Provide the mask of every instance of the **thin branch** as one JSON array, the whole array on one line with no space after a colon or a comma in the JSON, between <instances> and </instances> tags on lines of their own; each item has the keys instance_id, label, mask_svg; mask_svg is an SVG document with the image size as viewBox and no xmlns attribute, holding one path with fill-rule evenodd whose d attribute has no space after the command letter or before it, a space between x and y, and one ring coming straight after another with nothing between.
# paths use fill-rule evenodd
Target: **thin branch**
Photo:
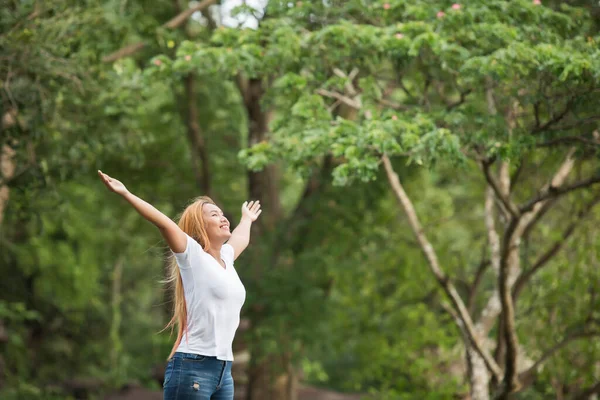
<instances>
[{"instance_id":1,"label":"thin branch","mask_svg":"<svg viewBox=\"0 0 600 400\"><path fill-rule=\"evenodd\" d=\"M354 96L358 93L353 85L353 81L358 74L359 73L359 69L355 67L349 74L346 74L338 68L332 68L335 75L345 80L344 87L349 95Z\"/></svg>"},{"instance_id":2,"label":"thin branch","mask_svg":"<svg viewBox=\"0 0 600 400\"><path fill-rule=\"evenodd\" d=\"M593 117L583 118L585 119L580 119L570 124L557 126L552 127L547 129L549 131L553 131L568 130L579 127L583 124L599 120L600 116L591 116Z\"/></svg>"},{"instance_id":3,"label":"thin branch","mask_svg":"<svg viewBox=\"0 0 600 400\"><path fill-rule=\"evenodd\" d=\"M139 42L137 43L126 46L111 54L107 56L103 57L102 61L106 63L114 62L119 59L130 56L136 53L146 46L144 42Z\"/></svg>"},{"instance_id":4,"label":"thin branch","mask_svg":"<svg viewBox=\"0 0 600 400\"><path fill-rule=\"evenodd\" d=\"M575 99L571 98L567 103L565 107L562 111L542 125L538 125L533 128L532 131L533 134L538 133L545 130L551 126L562 120L570 111Z\"/></svg>"},{"instance_id":5,"label":"thin branch","mask_svg":"<svg viewBox=\"0 0 600 400\"><path fill-rule=\"evenodd\" d=\"M600 380L593 385L583 389L574 395L573 398L575 400L588 400L592 399L592 395L596 394L600 394Z\"/></svg>"},{"instance_id":6,"label":"thin branch","mask_svg":"<svg viewBox=\"0 0 600 400\"><path fill-rule=\"evenodd\" d=\"M568 239L573 233L578 224L581 223L593 208L600 200L600 193L598 193L591 201L587 203L583 209L578 214L576 219L572 221L564 231L560 239L555 242L548 250L541 255L531 268L521 274L516 281L513 288L513 297L516 301L521 291L531 278L536 273L562 249Z\"/></svg>"},{"instance_id":7,"label":"thin branch","mask_svg":"<svg viewBox=\"0 0 600 400\"><path fill-rule=\"evenodd\" d=\"M457 101L448 105L447 106L446 110L449 111L463 104L466 100L466 98L472 91L473 90L469 89L464 92L461 92L460 95L460 99Z\"/></svg>"},{"instance_id":8,"label":"thin branch","mask_svg":"<svg viewBox=\"0 0 600 400\"><path fill-rule=\"evenodd\" d=\"M323 89L316 89L316 93L322 96L336 99L351 107L356 109L360 109L361 105L360 101L350 98L339 93L330 91Z\"/></svg>"},{"instance_id":9,"label":"thin branch","mask_svg":"<svg viewBox=\"0 0 600 400\"><path fill-rule=\"evenodd\" d=\"M201 11L216 3L218 0L205 0L190 8L183 11L169 21L162 25L163 28L172 29L176 29L186 21L190 16L196 12ZM145 47L146 43L144 42L139 42L124 47L104 57L103 62L109 63L125 57L133 55Z\"/></svg>"},{"instance_id":10,"label":"thin branch","mask_svg":"<svg viewBox=\"0 0 600 400\"><path fill-rule=\"evenodd\" d=\"M390 108L400 111L405 111L410 109L410 107L402 104L396 103L386 99L381 99L380 98L379 103Z\"/></svg>"},{"instance_id":11,"label":"thin branch","mask_svg":"<svg viewBox=\"0 0 600 400\"><path fill-rule=\"evenodd\" d=\"M475 274L473 281L470 286L469 295L467 303L467 308L468 306L469 313L473 313L475 306L475 300L477 291L484 275L487 269L491 264L490 259L483 259L480 263Z\"/></svg>"},{"instance_id":12,"label":"thin branch","mask_svg":"<svg viewBox=\"0 0 600 400\"><path fill-rule=\"evenodd\" d=\"M523 232L522 238L528 238L537 223L553 206L557 202L556 198L545 201L543 204L537 211L533 217L528 220L528 223Z\"/></svg>"},{"instance_id":13,"label":"thin branch","mask_svg":"<svg viewBox=\"0 0 600 400\"><path fill-rule=\"evenodd\" d=\"M202 11L217 2L217 0L205 0L190 8L183 11L162 26L169 29L176 29L188 20L195 12Z\"/></svg>"},{"instance_id":14,"label":"thin branch","mask_svg":"<svg viewBox=\"0 0 600 400\"><path fill-rule=\"evenodd\" d=\"M600 175L589 178L569 185L557 187L551 185L543 190L536 196L530 200L519 207L520 212L525 213L531 211L536 204L543 201L565 194L578 189L588 187L600 182Z\"/></svg>"},{"instance_id":15,"label":"thin branch","mask_svg":"<svg viewBox=\"0 0 600 400\"><path fill-rule=\"evenodd\" d=\"M519 210L513 202L509 198L505 196L500 187L500 185L495 178L491 173L490 168L491 163L487 161L482 161L481 165L487 181L494 191L495 195L501 202L509 213L514 217L518 217L520 214Z\"/></svg>"},{"instance_id":16,"label":"thin branch","mask_svg":"<svg viewBox=\"0 0 600 400\"><path fill-rule=\"evenodd\" d=\"M534 102L534 109L535 123L535 127L539 127L541 123L540 122L539 111L540 103L538 100L535 104Z\"/></svg>"},{"instance_id":17,"label":"thin branch","mask_svg":"<svg viewBox=\"0 0 600 400\"><path fill-rule=\"evenodd\" d=\"M529 233L533 227L550 208L555 203L557 198L555 197L540 202L534 205L529 212L524 213L519 230L524 235ZM564 160L548 184L544 185L541 190L542 191L546 190L550 187L559 187L564 183L574 166L574 161L573 156L576 150L573 146L568 152Z\"/></svg>"},{"instance_id":18,"label":"thin branch","mask_svg":"<svg viewBox=\"0 0 600 400\"><path fill-rule=\"evenodd\" d=\"M519 163L517 167L517 168L512 175L511 174L510 180L511 186L510 184L509 192L512 192L524 168L525 163L526 159L522 158Z\"/></svg>"},{"instance_id":19,"label":"thin branch","mask_svg":"<svg viewBox=\"0 0 600 400\"><path fill-rule=\"evenodd\" d=\"M397 79L398 86L402 89L403 92L410 98L414 100L415 98L415 97L404 84L402 78L402 76L398 74Z\"/></svg>"},{"instance_id":20,"label":"thin branch","mask_svg":"<svg viewBox=\"0 0 600 400\"><path fill-rule=\"evenodd\" d=\"M391 187L397 199L407 216L411 227L428 262L430 269L450 300L456 313L459 317L464 329L466 335L474 348L484 361L487 367L494 376L500 377L502 372L499 366L487 351L483 347L467 309L464 303L449 278L441 268L435 251L425 235L413 205L410 199L406 193L395 171L394 171L388 156L384 154L381 158Z\"/></svg>"},{"instance_id":21,"label":"thin branch","mask_svg":"<svg viewBox=\"0 0 600 400\"><path fill-rule=\"evenodd\" d=\"M600 336L600 331L591 330L593 331L586 331L574 333L568 335L561 341L545 351L539 359L531 367L524 371L519 374L520 380L523 382L531 382L531 381L537 370L541 365L557 352L569 344L574 341L593 337Z\"/></svg>"},{"instance_id":22,"label":"thin branch","mask_svg":"<svg viewBox=\"0 0 600 400\"><path fill-rule=\"evenodd\" d=\"M550 147L560 145L571 145L580 143L586 145L595 147L600 146L600 141L579 136L566 136L568 137L563 137L552 139L542 143L538 144L537 143L537 147Z\"/></svg>"}]
</instances>

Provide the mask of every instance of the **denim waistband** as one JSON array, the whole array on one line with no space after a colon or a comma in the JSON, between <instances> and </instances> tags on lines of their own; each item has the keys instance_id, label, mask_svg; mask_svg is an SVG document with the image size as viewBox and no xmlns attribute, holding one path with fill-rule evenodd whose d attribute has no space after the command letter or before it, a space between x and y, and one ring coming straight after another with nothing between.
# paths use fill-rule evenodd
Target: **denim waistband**
<instances>
[{"instance_id":1,"label":"denim waistband","mask_svg":"<svg viewBox=\"0 0 600 400\"><path fill-rule=\"evenodd\" d=\"M231 363L230 361L220 360L218 359L214 356L207 356L198 354L181 352L176 352L173 356L172 358L175 359L199 360L206 360L217 361L225 363Z\"/></svg>"}]
</instances>

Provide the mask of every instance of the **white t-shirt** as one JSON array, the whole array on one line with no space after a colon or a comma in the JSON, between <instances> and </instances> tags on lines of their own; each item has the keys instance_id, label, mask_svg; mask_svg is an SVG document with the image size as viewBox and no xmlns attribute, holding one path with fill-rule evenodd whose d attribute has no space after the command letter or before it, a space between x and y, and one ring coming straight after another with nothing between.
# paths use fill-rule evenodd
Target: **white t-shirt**
<instances>
[{"instance_id":1,"label":"white t-shirt","mask_svg":"<svg viewBox=\"0 0 600 400\"><path fill-rule=\"evenodd\" d=\"M183 253L174 253L176 260L181 272L188 315L188 325L177 351L215 357L220 360L233 361L232 342L240 321L240 312L245 299L246 291L233 265L234 259L234 248L228 244L223 244L220 254L227 268L223 268L210 254L206 253L198 242L187 235L187 247Z\"/></svg>"}]
</instances>

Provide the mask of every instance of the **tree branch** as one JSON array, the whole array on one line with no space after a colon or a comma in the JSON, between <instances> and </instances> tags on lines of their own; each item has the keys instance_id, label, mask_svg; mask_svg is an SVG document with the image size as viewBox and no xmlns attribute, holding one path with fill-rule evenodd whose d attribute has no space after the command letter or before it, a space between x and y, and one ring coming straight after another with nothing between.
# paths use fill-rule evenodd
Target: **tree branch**
<instances>
[{"instance_id":1,"label":"tree branch","mask_svg":"<svg viewBox=\"0 0 600 400\"><path fill-rule=\"evenodd\" d=\"M114 62L116 60L130 56L136 53L146 46L144 42L139 42L124 47L113 53L107 56L103 57L102 61L106 63Z\"/></svg>"},{"instance_id":2,"label":"tree branch","mask_svg":"<svg viewBox=\"0 0 600 400\"><path fill-rule=\"evenodd\" d=\"M598 382L597 382L593 385L583 389L574 395L573 398L575 400L590 400L592 395L596 394L600 394L600 381Z\"/></svg>"},{"instance_id":3,"label":"tree branch","mask_svg":"<svg viewBox=\"0 0 600 400\"><path fill-rule=\"evenodd\" d=\"M500 269L498 280L498 285L502 314L501 312L502 320L503 335L506 345L506 359L503 386L502 392L498 399L505 399L511 393L519 389L520 385L517 373L518 342L515 325L514 314L514 306L511 291L510 273L515 270L514 264L518 265L519 258L518 249L518 244L520 240L520 235L516 232L520 223L518 218L513 217L510 222L505 232L503 240L503 248L501 256Z\"/></svg>"},{"instance_id":4,"label":"tree branch","mask_svg":"<svg viewBox=\"0 0 600 400\"><path fill-rule=\"evenodd\" d=\"M600 200L600 193L598 193L591 201L587 203L583 209L579 212L576 219L572 221L564 231L560 239L555 242L545 253L541 255L531 268L521 274L516 281L513 288L513 297L516 301L521 291L531 278L537 272L563 248L567 240L573 233L578 224L581 223L593 208Z\"/></svg>"},{"instance_id":5,"label":"tree branch","mask_svg":"<svg viewBox=\"0 0 600 400\"><path fill-rule=\"evenodd\" d=\"M539 119L536 125L532 130L533 134L541 132L545 130L554 124L562 120L568 113L570 111L575 99L571 98L567 103L564 109L558 114L549 120L545 123L539 126Z\"/></svg>"},{"instance_id":6,"label":"tree branch","mask_svg":"<svg viewBox=\"0 0 600 400\"><path fill-rule=\"evenodd\" d=\"M447 105L446 111L450 111L455 108L463 104L466 100L466 98L472 91L473 90L469 89L464 92L461 92L460 95L460 99L457 101L453 103Z\"/></svg>"},{"instance_id":7,"label":"tree branch","mask_svg":"<svg viewBox=\"0 0 600 400\"><path fill-rule=\"evenodd\" d=\"M500 267L500 240L495 227L494 213L494 191L489 185L486 191L485 208L485 222L488 234L488 242L490 249L490 258L492 267L497 278ZM490 331L497 316L500 310L499 296L496 289L483 309L479 320L476 326L480 334L484 336Z\"/></svg>"},{"instance_id":8,"label":"tree branch","mask_svg":"<svg viewBox=\"0 0 600 400\"><path fill-rule=\"evenodd\" d=\"M396 110L401 111L409 110L410 108L411 107L402 104L396 103L392 101L385 99L380 99L379 102L380 104Z\"/></svg>"},{"instance_id":9,"label":"tree branch","mask_svg":"<svg viewBox=\"0 0 600 400\"><path fill-rule=\"evenodd\" d=\"M562 186L558 187L551 185L544 189L536 196L518 208L523 213L531 211L536 204L543 201L565 194L578 189L588 187L600 182L600 174L581 181L574 183L570 185Z\"/></svg>"},{"instance_id":10,"label":"tree branch","mask_svg":"<svg viewBox=\"0 0 600 400\"><path fill-rule=\"evenodd\" d=\"M517 207L508 197L504 195L499 183L491 173L490 168L491 163L488 161L483 161L481 164L484 174L488 183L493 190L496 196L501 202L508 212L514 217L519 217L521 213Z\"/></svg>"},{"instance_id":11,"label":"tree branch","mask_svg":"<svg viewBox=\"0 0 600 400\"><path fill-rule=\"evenodd\" d=\"M466 307L449 278L441 268L435 251L424 233L413 205L410 199L406 193L395 171L394 171L388 156L384 154L381 158L391 187L400 205L404 210L408 218L411 227L428 262L430 269L450 300L456 313L462 322L464 330L472 346L483 359L487 367L494 376L501 377L501 370L495 361L491 356L484 348L480 341L473 323Z\"/></svg>"},{"instance_id":12,"label":"tree branch","mask_svg":"<svg viewBox=\"0 0 600 400\"><path fill-rule=\"evenodd\" d=\"M591 330L593 331L585 331L581 332L573 333L564 337L561 341L545 351L539 359L531 367L524 371L519 374L520 380L528 385L532 382L536 372L539 367L548 359L558 351L560 350L570 343L574 341L593 337L600 336L600 331Z\"/></svg>"},{"instance_id":13,"label":"tree branch","mask_svg":"<svg viewBox=\"0 0 600 400\"><path fill-rule=\"evenodd\" d=\"M580 143L589 146L596 147L600 146L600 141L595 139L591 139L580 136L568 136L549 140L545 142L538 144L537 147L550 147L560 145L571 145Z\"/></svg>"},{"instance_id":14,"label":"tree branch","mask_svg":"<svg viewBox=\"0 0 600 400\"><path fill-rule=\"evenodd\" d=\"M188 19L196 12L205 10L207 8L211 5L215 4L218 0L205 0L190 8L183 11L162 26L169 29L175 29L182 25Z\"/></svg>"},{"instance_id":15,"label":"tree branch","mask_svg":"<svg viewBox=\"0 0 600 400\"><path fill-rule=\"evenodd\" d=\"M586 118L577 120L569 124L565 125L554 126L554 127L547 129L550 131L564 131L579 127L584 124L587 123L599 120L600 116L594 116Z\"/></svg>"},{"instance_id":16,"label":"tree branch","mask_svg":"<svg viewBox=\"0 0 600 400\"><path fill-rule=\"evenodd\" d=\"M316 89L316 93L322 96L336 99L351 107L355 109L360 109L361 105L360 101L350 98L339 93L330 91L323 89Z\"/></svg>"},{"instance_id":17,"label":"tree branch","mask_svg":"<svg viewBox=\"0 0 600 400\"><path fill-rule=\"evenodd\" d=\"M175 29L182 25L190 16L196 12L201 11L216 3L218 0L204 0L196 5L180 13L169 21L162 25L163 28L171 29ZM146 43L144 42L139 42L124 47L102 58L102 61L106 63L110 63L122 58L133 55L145 47Z\"/></svg>"},{"instance_id":18,"label":"tree branch","mask_svg":"<svg viewBox=\"0 0 600 400\"><path fill-rule=\"evenodd\" d=\"M467 303L467 306L470 314L472 314L474 310L475 306L475 302L476 294L482 279L487 269L491 264L490 259L482 259L478 267L474 277L473 281L470 286L469 291L469 295Z\"/></svg>"},{"instance_id":19,"label":"tree branch","mask_svg":"<svg viewBox=\"0 0 600 400\"><path fill-rule=\"evenodd\" d=\"M529 218L528 221L527 226L523 229L523 233L522 238L528 238L531 232L537 223L552 207L556 203L557 199L555 198L545 201L536 211L532 218Z\"/></svg>"},{"instance_id":20,"label":"tree branch","mask_svg":"<svg viewBox=\"0 0 600 400\"><path fill-rule=\"evenodd\" d=\"M517 168L514 172L510 177L510 181L511 185L510 186L509 193L512 192L518 181L524 168L526 159L523 157L519 162L517 166Z\"/></svg>"},{"instance_id":21,"label":"tree branch","mask_svg":"<svg viewBox=\"0 0 600 400\"><path fill-rule=\"evenodd\" d=\"M5 144L0 149L0 173L3 177L2 181L10 181L14 176L16 168L16 151L11 147ZM0 226L2 226L4 216L4 212L10 196L10 190L8 186L3 183L0 186Z\"/></svg>"},{"instance_id":22,"label":"tree branch","mask_svg":"<svg viewBox=\"0 0 600 400\"><path fill-rule=\"evenodd\" d=\"M498 398L505 399L512 393L518 390L520 386L517 367L519 346L516 332L514 304L511 290L515 279L520 270L519 246L522 234L521 226L524 221L520 212L514 212L515 205L511 201L510 206L514 207L509 209L512 215L503 237L498 280L498 291L501 307L501 316L498 337L499 341L496 355L504 354L505 362L504 378ZM508 163L503 162L500 171L503 187L499 188L504 198L510 201L510 185ZM516 125L516 109L517 105L516 101L511 103L506 116L509 131L508 136L512 137L512 132ZM491 176L488 170L486 175Z\"/></svg>"}]
</instances>

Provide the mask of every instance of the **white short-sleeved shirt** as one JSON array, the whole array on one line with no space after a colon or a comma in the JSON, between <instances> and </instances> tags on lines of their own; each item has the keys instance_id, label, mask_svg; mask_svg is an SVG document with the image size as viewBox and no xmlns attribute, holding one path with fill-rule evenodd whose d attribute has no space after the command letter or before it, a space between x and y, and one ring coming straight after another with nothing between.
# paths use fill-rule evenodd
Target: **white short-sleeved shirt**
<instances>
[{"instance_id":1,"label":"white short-sleeved shirt","mask_svg":"<svg viewBox=\"0 0 600 400\"><path fill-rule=\"evenodd\" d=\"M233 265L234 261L234 248L228 244L223 244L220 254L227 268L223 268L210 254L206 253L198 242L187 235L187 247L183 253L174 253L182 277L188 316L187 327L177 351L215 357L220 360L233 361L232 343L240 321L240 312L245 299L246 291Z\"/></svg>"}]
</instances>

